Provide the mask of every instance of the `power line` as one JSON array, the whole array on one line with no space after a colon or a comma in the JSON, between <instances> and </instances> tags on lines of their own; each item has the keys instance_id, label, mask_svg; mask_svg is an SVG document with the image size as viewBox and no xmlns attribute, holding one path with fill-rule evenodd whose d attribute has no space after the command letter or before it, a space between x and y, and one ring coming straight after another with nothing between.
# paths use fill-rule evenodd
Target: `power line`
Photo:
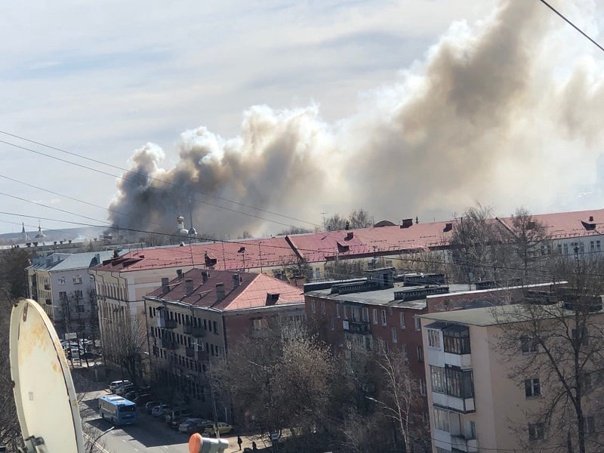
<instances>
[{"instance_id":1,"label":"power line","mask_svg":"<svg viewBox=\"0 0 604 453\"><path fill-rule=\"evenodd\" d=\"M604 48L597 42L589 36L571 21L560 12L557 10L545 0L540 0L541 2L566 22L570 25L577 31L602 51L604 52Z\"/></svg>"},{"instance_id":2,"label":"power line","mask_svg":"<svg viewBox=\"0 0 604 453\"><path fill-rule=\"evenodd\" d=\"M2 134L54 150L92 162L110 167L127 173L136 175L141 174L113 164L108 163L54 146L50 145L8 132L0 130L0 134ZM314 226L320 226L315 223L269 210L249 205L213 194L205 192L199 192L205 195L216 199L276 216ZM124 180L123 176L116 175L81 164L76 163L65 159L63 159L6 141L0 139L0 143L15 147L67 163L74 165ZM151 180L156 181L176 187L174 183L161 178L145 175ZM208 205L246 215L251 215L245 212L227 208L219 205ZM291 225L252 215L253 217L287 226Z\"/></svg>"}]
</instances>

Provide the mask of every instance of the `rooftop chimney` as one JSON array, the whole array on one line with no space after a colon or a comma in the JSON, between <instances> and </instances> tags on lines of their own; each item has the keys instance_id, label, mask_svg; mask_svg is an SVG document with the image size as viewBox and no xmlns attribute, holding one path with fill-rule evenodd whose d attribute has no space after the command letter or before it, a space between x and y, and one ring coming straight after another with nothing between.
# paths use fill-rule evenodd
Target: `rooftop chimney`
<instances>
[{"instance_id":1,"label":"rooftop chimney","mask_svg":"<svg viewBox=\"0 0 604 453\"><path fill-rule=\"evenodd\" d=\"M346 234L345 240L352 240L354 236L354 232L350 231Z\"/></svg>"},{"instance_id":2,"label":"rooftop chimney","mask_svg":"<svg viewBox=\"0 0 604 453\"><path fill-rule=\"evenodd\" d=\"M592 222L594 221L594 217L593 216L589 216L589 221Z\"/></svg>"},{"instance_id":3,"label":"rooftop chimney","mask_svg":"<svg viewBox=\"0 0 604 453\"><path fill-rule=\"evenodd\" d=\"M178 269L176 270L177 276L180 279L184 278L183 277L183 273L182 269Z\"/></svg>"},{"instance_id":4,"label":"rooftop chimney","mask_svg":"<svg viewBox=\"0 0 604 453\"><path fill-rule=\"evenodd\" d=\"M233 283L233 288L237 288L240 284L240 277L238 273L234 273L232 277Z\"/></svg>"},{"instance_id":5,"label":"rooftop chimney","mask_svg":"<svg viewBox=\"0 0 604 453\"><path fill-rule=\"evenodd\" d=\"M191 295L193 292L193 281L191 278L187 278L186 280L185 278L185 289L186 295Z\"/></svg>"},{"instance_id":6,"label":"rooftop chimney","mask_svg":"<svg viewBox=\"0 0 604 453\"><path fill-rule=\"evenodd\" d=\"M202 274L202 280L204 284L208 281L209 276L209 272L205 271L202 271L201 276Z\"/></svg>"},{"instance_id":7,"label":"rooftop chimney","mask_svg":"<svg viewBox=\"0 0 604 453\"><path fill-rule=\"evenodd\" d=\"M446 223L444 228L443 231L444 232L448 232L452 230L453 228L453 224L449 222L450 223Z\"/></svg>"},{"instance_id":8,"label":"rooftop chimney","mask_svg":"<svg viewBox=\"0 0 604 453\"><path fill-rule=\"evenodd\" d=\"M216 286L216 301L219 302L225 298L225 292L224 283L217 283Z\"/></svg>"},{"instance_id":9,"label":"rooftop chimney","mask_svg":"<svg viewBox=\"0 0 604 453\"><path fill-rule=\"evenodd\" d=\"M278 302L280 294L278 293L267 293L266 300L266 306L270 306L274 305Z\"/></svg>"},{"instance_id":10,"label":"rooftop chimney","mask_svg":"<svg viewBox=\"0 0 604 453\"><path fill-rule=\"evenodd\" d=\"M169 278L165 278L165 277L161 279L161 282L162 294L165 294L169 292Z\"/></svg>"},{"instance_id":11,"label":"rooftop chimney","mask_svg":"<svg viewBox=\"0 0 604 453\"><path fill-rule=\"evenodd\" d=\"M412 226L413 224L413 219L411 218L407 219L403 219L402 223L400 227L401 228L408 228Z\"/></svg>"}]
</instances>

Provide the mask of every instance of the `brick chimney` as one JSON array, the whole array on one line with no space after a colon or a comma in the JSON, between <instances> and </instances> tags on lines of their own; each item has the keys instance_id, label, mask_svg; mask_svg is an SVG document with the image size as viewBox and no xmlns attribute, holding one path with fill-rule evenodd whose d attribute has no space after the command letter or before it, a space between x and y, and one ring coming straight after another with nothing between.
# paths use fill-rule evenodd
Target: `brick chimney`
<instances>
[{"instance_id":1,"label":"brick chimney","mask_svg":"<svg viewBox=\"0 0 604 453\"><path fill-rule=\"evenodd\" d=\"M161 282L162 294L165 294L169 292L169 278L165 278L165 277L161 279Z\"/></svg>"},{"instance_id":2,"label":"brick chimney","mask_svg":"<svg viewBox=\"0 0 604 453\"><path fill-rule=\"evenodd\" d=\"M186 280L185 278L185 289L186 295L191 295L193 292L194 287L193 285L193 281L191 278L187 278Z\"/></svg>"},{"instance_id":3,"label":"brick chimney","mask_svg":"<svg viewBox=\"0 0 604 453\"><path fill-rule=\"evenodd\" d=\"M219 302L225 298L225 290L224 283L217 283L216 286L216 301Z\"/></svg>"},{"instance_id":4,"label":"brick chimney","mask_svg":"<svg viewBox=\"0 0 604 453\"><path fill-rule=\"evenodd\" d=\"M239 273L234 273L232 277L233 284L233 288L237 288L240 284L240 278Z\"/></svg>"}]
</instances>

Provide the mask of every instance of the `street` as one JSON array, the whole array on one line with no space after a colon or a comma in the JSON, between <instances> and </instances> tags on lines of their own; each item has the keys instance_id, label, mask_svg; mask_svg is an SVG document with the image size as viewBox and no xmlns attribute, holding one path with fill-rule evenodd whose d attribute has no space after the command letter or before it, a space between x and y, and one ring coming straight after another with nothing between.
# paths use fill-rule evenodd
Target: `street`
<instances>
[{"instance_id":1,"label":"street","mask_svg":"<svg viewBox=\"0 0 604 453\"><path fill-rule=\"evenodd\" d=\"M99 416L97 399L101 396L109 394L108 390L103 385L80 376L75 380L84 428L84 436L87 443L87 453L90 452L90 444L96 440L96 452L109 453L132 453L139 452L186 453L188 449L188 435L172 430L162 421L139 410L137 424L111 429L113 425ZM239 451L236 435L222 437L230 441L226 453ZM253 438L242 437L243 443L242 448L251 447ZM260 451L267 447L262 442L256 439Z\"/></svg>"}]
</instances>

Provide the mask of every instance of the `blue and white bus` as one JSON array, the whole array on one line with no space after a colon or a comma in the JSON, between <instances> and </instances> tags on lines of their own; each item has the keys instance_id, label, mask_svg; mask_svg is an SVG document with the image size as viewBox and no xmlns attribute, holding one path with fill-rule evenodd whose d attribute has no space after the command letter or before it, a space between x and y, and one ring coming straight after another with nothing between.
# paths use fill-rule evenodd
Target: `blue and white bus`
<instances>
[{"instance_id":1,"label":"blue and white bus","mask_svg":"<svg viewBox=\"0 0 604 453\"><path fill-rule=\"evenodd\" d=\"M98 399L101 416L104 420L108 420L116 426L121 425L131 424L135 422L137 418L136 405L135 403L117 395L106 395L108 396L103 396Z\"/></svg>"}]
</instances>

